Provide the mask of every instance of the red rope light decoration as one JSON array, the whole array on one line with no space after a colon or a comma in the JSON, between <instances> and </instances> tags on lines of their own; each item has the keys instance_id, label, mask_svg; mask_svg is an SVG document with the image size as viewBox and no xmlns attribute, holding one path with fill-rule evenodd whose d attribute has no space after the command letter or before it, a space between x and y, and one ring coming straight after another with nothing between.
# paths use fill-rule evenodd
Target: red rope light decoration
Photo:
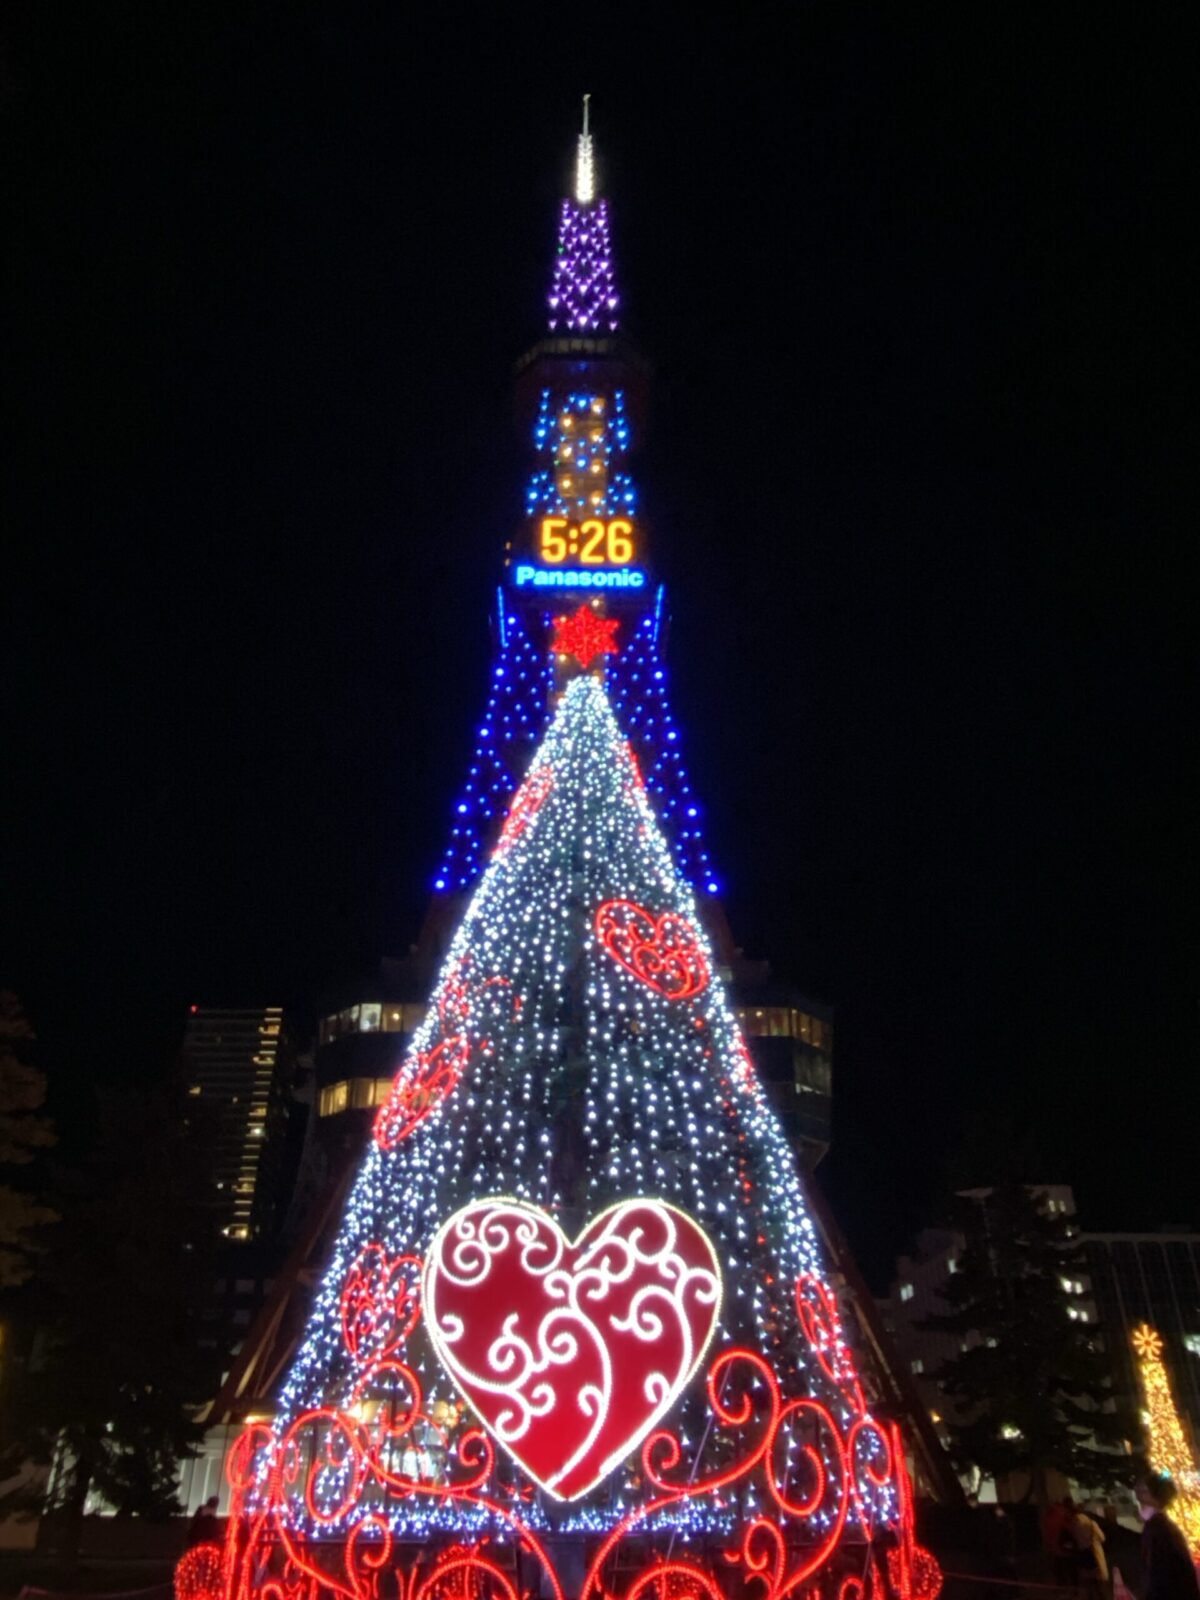
<instances>
[{"instance_id":1,"label":"red rope light decoration","mask_svg":"<svg viewBox=\"0 0 1200 1600\"><path fill-rule=\"evenodd\" d=\"M536 818L554 786L553 769L547 762L534 768L527 776L514 796L493 854L495 860L503 859Z\"/></svg>"},{"instance_id":2,"label":"red rope light decoration","mask_svg":"<svg viewBox=\"0 0 1200 1600\"><path fill-rule=\"evenodd\" d=\"M632 786L640 793L645 794L645 784L639 760L635 751L629 740L625 739L622 744L630 769Z\"/></svg>"}]
</instances>

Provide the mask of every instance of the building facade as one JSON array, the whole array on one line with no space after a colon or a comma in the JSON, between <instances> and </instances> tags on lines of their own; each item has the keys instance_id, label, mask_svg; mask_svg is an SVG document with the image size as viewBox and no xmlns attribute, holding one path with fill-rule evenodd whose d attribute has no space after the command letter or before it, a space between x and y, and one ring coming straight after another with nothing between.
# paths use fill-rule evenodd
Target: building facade
<instances>
[{"instance_id":1,"label":"building facade","mask_svg":"<svg viewBox=\"0 0 1200 1600\"><path fill-rule=\"evenodd\" d=\"M245 1242L266 1236L276 1224L285 1198L282 1192L287 1150L287 1128L291 1083L296 1067L295 1046L281 1006L234 1008L193 1005L188 1015L183 1045L188 1119L212 1139L212 1204L217 1231L228 1241Z\"/></svg>"},{"instance_id":2,"label":"building facade","mask_svg":"<svg viewBox=\"0 0 1200 1600\"><path fill-rule=\"evenodd\" d=\"M1131 1341L1134 1328L1148 1322L1164 1340L1163 1360L1171 1380L1175 1403L1191 1430L1193 1449L1200 1440L1200 1232L1179 1229L1154 1233L1088 1233L1083 1236L1089 1265L1089 1291L1110 1356L1115 1397L1121 1414L1138 1419L1143 1408Z\"/></svg>"},{"instance_id":3,"label":"building facade","mask_svg":"<svg viewBox=\"0 0 1200 1600\"><path fill-rule=\"evenodd\" d=\"M736 1007L754 1059L807 1169L812 1170L829 1147L831 1127L834 1019L830 1008L794 991L773 987L764 992L749 990L750 998ZM326 1146L339 1147L345 1139L364 1140L372 1113L387 1097L395 1073L413 1034L427 1012L424 1001L374 998L346 1005L318 1020L315 1056L317 1139Z\"/></svg>"},{"instance_id":4,"label":"building facade","mask_svg":"<svg viewBox=\"0 0 1200 1600\"><path fill-rule=\"evenodd\" d=\"M1093 1327L1110 1369L1113 1400L1131 1449L1138 1448L1143 1437L1143 1402L1131 1338L1138 1325L1148 1322L1164 1339L1164 1358L1175 1400L1195 1445L1200 1442L1200 1232L1180 1228L1152 1233L1080 1233L1087 1267L1079 1276L1062 1281L1065 1314ZM898 1258L895 1279L880 1306L898 1351L935 1423L954 1418L953 1401L944 1395L935 1377L942 1365L970 1346L971 1339L924 1327L927 1319L948 1309L940 1292L950 1278L963 1245L962 1236L949 1229L923 1229L912 1253ZM1041 1187L1048 1204L1074 1217L1075 1203L1069 1186Z\"/></svg>"}]
</instances>

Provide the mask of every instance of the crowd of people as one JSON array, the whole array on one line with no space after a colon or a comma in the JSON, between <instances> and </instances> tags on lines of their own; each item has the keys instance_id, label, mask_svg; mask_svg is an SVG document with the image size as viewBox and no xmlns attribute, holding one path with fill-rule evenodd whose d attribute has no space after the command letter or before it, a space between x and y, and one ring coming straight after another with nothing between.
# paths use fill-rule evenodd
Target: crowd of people
<instances>
[{"instance_id":1,"label":"crowd of people","mask_svg":"<svg viewBox=\"0 0 1200 1600\"><path fill-rule=\"evenodd\" d=\"M1052 1563L1055 1581L1062 1587L1078 1587L1098 1596L1106 1592L1110 1574L1105 1548L1106 1540L1102 1526L1082 1509L1068 1496L1050 1506L1044 1514L1042 1528L1044 1542Z\"/></svg>"},{"instance_id":2,"label":"crowd of people","mask_svg":"<svg viewBox=\"0 0 1200 1600\"><path fill-rule=\"evenodd\" d=\"M1139 1510L1143 1523L1141 1556L1144 1578L1142 1600L1200 1600L1200 1584L1186 1539L1178 1526L1168 1515L1168 1508L1176 1496L1176 1486L1167 1475L1156 1474L1138 1483L1136 1490Z\"/></svg>"},{"instance_id":3,"label":"crowd of people","mask_svg":"<svg viewBox=\"0 0 1200 1600\"><path fill-rule=\"evenodd\" d=\"M1152 1474L1136 1483L1135 1494L1143 1526L1139 1548L1140 1582L1136 1585L1141 1600L1200 1600L1200 1583L1197 1571L1183 1533L1167 1513L1176 1493L1176 1486L1166 1474ZM1092 1600L1108 1600L1114 1592L1130 1594L1129 1585L1109 1560L1104 1527L1069 1496L1047 1508L1042 1525L1043 1541L1051 1561L1055 1583L1061 1587L1077 1589ZM1115 1524L1115 1512L1105 1518Z\"/></svg>"},{"instance_id":4,"label":"crowd of people","mask_svg":"<svg viewBox=\"0 0 1200 1600\"><path fill-rule=\"evenodd\" d=\"M1200 1581L1185 1536L1168 1513L1177 1488L1167 1475L1152 1474L1138 1481L1134 1492L1143 1525L1141 1537L1118 1522L1115 1506L1102 1506L1092 1515L1069 1496L1051 1504L1041 1515L1043 1562L1038 1571L1017 1549L1031 1553L1028 1541L1035 1529L1026 1519L1032 1508L980 1503L975 1495L968 1496L970 1543L980 1575L988 1585L1010 1584L1013 1588L980 1589L992 1600L1027 1590L1031 1599L1054 1588L1073 1592L1082 1600L1200 1600Z\"/></svg>"}]
</instances>

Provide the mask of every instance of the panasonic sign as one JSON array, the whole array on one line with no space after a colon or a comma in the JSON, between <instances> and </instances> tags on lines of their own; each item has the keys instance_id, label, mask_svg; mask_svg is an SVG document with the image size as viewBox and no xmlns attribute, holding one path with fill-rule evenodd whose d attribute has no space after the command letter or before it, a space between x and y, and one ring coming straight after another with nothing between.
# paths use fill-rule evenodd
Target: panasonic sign
<instances>
[{"instance_id":1,"label":"panasonic sign","mask_svg":"<svg viewBox=\"0 0 1200 1600\"><path fill-rule=\"evenodd\" d=\"M646 585L647 575L641 569L629 567L596 570L555 568L549 569L528 564L518 564L513 571L512 584L517 590L532 589L563 588L597 590L610 589L641 589Z\"/></svg>"}]
</instances>

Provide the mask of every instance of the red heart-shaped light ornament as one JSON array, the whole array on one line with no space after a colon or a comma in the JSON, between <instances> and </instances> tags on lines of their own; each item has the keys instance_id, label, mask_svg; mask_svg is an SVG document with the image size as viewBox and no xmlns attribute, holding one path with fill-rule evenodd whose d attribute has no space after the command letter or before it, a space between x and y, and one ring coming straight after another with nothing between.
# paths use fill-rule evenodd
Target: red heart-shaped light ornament
<instances>
[{"instance_id":1,"label":"red heart-shaped light ornament","mask_svg":"<svg viewBox=\"0 0 1200 1600\"><path fill-rule=\"evenodd\" d=\"M721 1308L721 1273L715 1250L703 1230L687 1214L659 1200L630 1200L614 1205L593 1219L573 1244L550 1215L526 1202L497 1198L472 1202L440 1228L425 1260L422 1295L427 1326L442 1363L493 1436L540 1487L561 1500L574 1500L590 1491L630 1454L682 1393L704 1356Z\"/></svg>"},{"instance_id":2,"label":"red heart-shaped light ornament","mask_svg":"<svg viewBox=\"0 0 1200 1600\"><path fill-rule=\"evenodd\" d=\"M595 916L595 932L608 955L650 987L670 1000L684 1000L701 992L709 982L709 965L695 933L685 916L666 911L657 917L635 902L621 898L602 903Z\"/></svg>"},{"instance_id":3,"label":"red heart-shaped light ornament","mask_svg":"<svg viewBox=\"0 0 1200 1600\"><path fill-rule=\"evenodd\" d=\"M433 1110L445 1100L457 1084L470 1056L470 1041L464 1034L444 1038L432 1051L420 1052L403 1065L376 1117L373 1131L376 1144L383 1151L390 1152L398 1147Z\"/></svg>"},{"instance_id":4,"label":"red heart-shaped light ornament","mask_svg":"<svg viewBox=\"0 0 1200 1600\"><path fill-rule=\"evenodd\" d=\"M347 1349L355 1361L381 1360L402 1345L415 1324L419 1313L419 1278L422 1265L418 1257L407 1255L390 1256L381 1244L371 1243L362 1248L346 1275L340 1297L342 1336Z\"/></svg>"}]
</instances>

